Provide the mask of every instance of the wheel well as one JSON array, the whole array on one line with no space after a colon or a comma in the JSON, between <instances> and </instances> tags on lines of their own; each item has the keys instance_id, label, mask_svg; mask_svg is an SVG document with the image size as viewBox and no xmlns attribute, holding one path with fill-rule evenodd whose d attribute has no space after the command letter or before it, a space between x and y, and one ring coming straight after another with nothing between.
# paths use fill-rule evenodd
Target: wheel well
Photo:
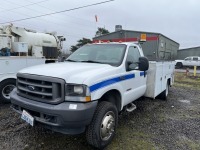
<instances>
[{"instance_id":1,"label":"wheel well","mask_svg":"<svg viewBox=\"0 0 200 150\"><path fill-rule=\"evenodd\" d=\"M5 79L1 81L0 82L0 83L4 82L8 80L15 80L16 82L16 79L14 78L8 78L6 79Z\"/></svg>"},{"instance_id":2,"label":"wheel well","mask_svg":"<svg viewBox=\"0 0 200 150\"><path fill-rule=\"evenodd\" d=\"M178 67L183 67L183 66L182 62L177 62L175 66Z\"/></svg>"},{"instance_id":3,"label":"wheel well","mask_svg":"<svg viewBox=\"0 0 200 150\"><path fill-rule=\"evenodd\" d=\"M99 103L101 101L106 101L110 102L116 106L118 111L118 113L121 109L121 95L119 91L117 90L111 90L107 92L99 99Z\"/></svg>"},{"instance_id":4,"label":"wheel well","mask_svg":"<svg viewBox=\"0 0 200 150\"><path fill-rule=\"evenodd\" d=\"M182 62L177 62L176 65L178 64L182 64Z\"/></svg>"},{"instance_id":5,"label":"wheel well","mask_svg":"<svg viewBox=\"0 0 200 150\"><path fill-rule=\"evenodd\" d=\"M170 77L167 81L168 85L171 86L171 79Z\"/></svg>"}]
</instances>

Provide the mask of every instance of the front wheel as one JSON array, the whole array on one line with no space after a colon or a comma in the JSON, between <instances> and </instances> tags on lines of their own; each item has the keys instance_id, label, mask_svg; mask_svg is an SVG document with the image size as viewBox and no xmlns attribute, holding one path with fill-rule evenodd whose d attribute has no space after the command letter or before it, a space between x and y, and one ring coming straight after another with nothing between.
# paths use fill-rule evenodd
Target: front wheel
<instances>
[{"instance_id":1,"label":"front wheel","mask_svg":"<svg viewBox=\"0 0 200 150\"><path fill-rule=\"evenodd\" d=\"M116 106L109 102L103 101L99 103L96 110L91 123L88 127L86 131L86 138L89 144L97 148L101 149L107 146L112 140L115 134L117 124L118 120L118 114Z\"/></svg>"},{"instance_id":2,"label":"front wheel","mask_svg":"<svg viewBox=\"0 0 200 150\"><path fill-rule=\"evenodd\" d=\"M184 65L180 62L179 61L176 65L177 68L182 68L183 66Z\"/></svg>"},{"instance_id":3,"label":"front wheel","mask_svg":"<svg viewBox=\"0 0 200 150\"><path fill-rule=\"evenodd\" d=\"M6 80L1 82L0 85L0 101L2 101L4 103L9 103L10 101L10 94L12 91L16 86L16 80L14 79L8 79Z\"/></svg>"}]
</instances>

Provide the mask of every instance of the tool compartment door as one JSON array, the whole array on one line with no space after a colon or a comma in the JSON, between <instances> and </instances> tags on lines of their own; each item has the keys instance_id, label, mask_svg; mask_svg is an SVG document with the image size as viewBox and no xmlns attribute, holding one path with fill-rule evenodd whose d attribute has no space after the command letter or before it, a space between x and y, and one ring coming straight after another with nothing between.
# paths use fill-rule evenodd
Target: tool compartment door
<instances>
[{"instance_id":1,"label":"tool compartment door","mask_svg":"<svg viewBox=\"0 0 200 150\"><path fill-rule=\"evenodd\" d=\"M163 86L162 88L162 83L163 77L162 79L163 73L163 66L162 62L160 62L150 61L149 64L149 70L147 72L147 88L144 96L151 98L155 98L158 94L162 92Z\"/></svg>"},{"instance_id":2,"label":"tool compartment door","mask_svg":"<svg viewBox=\"0 0 200 150\"><path fill-rule=\"evenodd\" d=\"M155 62L150 62L150 66L149 69L147 73L147 89L144 96L152 98L155 98L157 96L166 89L166 84L168 79L169 79L173 80L174 72L174 70L175 62L157 62L153 61ZM171 83L173 82L172 80Z\"/></svg>"}]
</instances>

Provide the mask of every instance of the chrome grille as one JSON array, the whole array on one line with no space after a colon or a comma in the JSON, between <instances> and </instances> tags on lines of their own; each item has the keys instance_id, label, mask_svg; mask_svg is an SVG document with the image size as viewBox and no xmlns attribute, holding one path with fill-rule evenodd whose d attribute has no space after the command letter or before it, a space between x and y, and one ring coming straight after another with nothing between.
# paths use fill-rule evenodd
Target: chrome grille
<instances>
[{"instance_id":1,"label":"chrome grille","mask_svg":"<svg viewBox=\"0 0 200 150\"><path fill-rule=\"evenodd\" d=\"M41 76L25 74L17 74L17 83L18 95L33 100L40 101L48 103L58 103L64 100L64 87L65 83L64 80L56 78Z\"/></svg>"}]
</instances>

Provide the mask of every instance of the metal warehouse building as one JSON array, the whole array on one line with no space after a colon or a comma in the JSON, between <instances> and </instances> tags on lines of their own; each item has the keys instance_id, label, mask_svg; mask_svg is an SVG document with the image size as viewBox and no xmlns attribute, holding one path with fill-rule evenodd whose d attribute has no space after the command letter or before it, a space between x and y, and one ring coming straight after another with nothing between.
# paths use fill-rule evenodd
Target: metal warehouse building
<instances>
[{"instance_id":1,"label":"metal warehouse building","mask_svg":"<svg viewBox=\"0 0 200 150\"><path fill-rule=\"evenodd\" d=\"M120 42L118 41L125 42L135 42L139 40L141 35L142 34L146 34L146 42L145 42L142 44L141 45L143 49L144 55L150 60L154 60L158 61L165 60L175 60L177 57L177 52L179 48L179 43L178 43L171 39L159 33L147 32L137 31L125 30L124 31L120 25L117 25L114 32L107 34L101 35L93 38L93 42L97 42L101 41L106 42L110 41L113 42Z\"/></svg>"},{"instance_id":2,"label":"metal warehouse building","mask_svg":"<svg viewBox=\"0 0 200 150\"><path fill-rule=\"evenodd\" d=\"M200 47L195 47L191 48L183 49L178 50L178 54L177 58L179 59L183 59L189 56L200 56Z\"/></svg>"}]
</instances>

